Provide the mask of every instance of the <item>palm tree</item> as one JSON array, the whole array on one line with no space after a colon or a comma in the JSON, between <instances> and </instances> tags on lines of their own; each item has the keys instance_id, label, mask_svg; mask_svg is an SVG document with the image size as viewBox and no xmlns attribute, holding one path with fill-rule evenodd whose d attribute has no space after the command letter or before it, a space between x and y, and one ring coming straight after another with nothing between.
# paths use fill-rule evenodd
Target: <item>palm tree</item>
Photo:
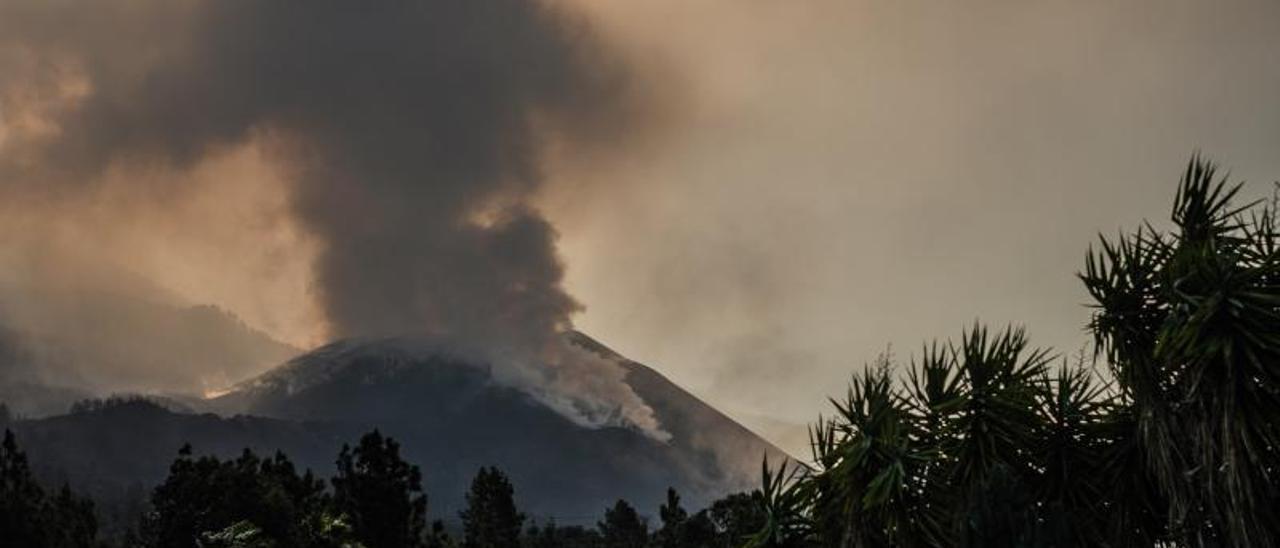
<instances>
[{"instance_id":1,"label":"palm tree","mask_svg":"<svg viewBox=\"0 0 1280 548\"><path fill-rule=\"evenodd\" d=\"M1232 206L1242 187L1217 176L1214 165L1197 157L1186 168L1173 208L1174 232L1165 236L1149 226L1114 242L1103 239L1099 249L1091 252L1082 278L1097 304L1091 327L1124 396L1135 406L1136 441L1159 488L1168 501L1168 525L1175 538L1187 546L1273 546L1280 540L1274 518L1277 514L1276 467L1280 437L1280 263L1275 222L1275 204Z\"/></svg>"}]
</instances>

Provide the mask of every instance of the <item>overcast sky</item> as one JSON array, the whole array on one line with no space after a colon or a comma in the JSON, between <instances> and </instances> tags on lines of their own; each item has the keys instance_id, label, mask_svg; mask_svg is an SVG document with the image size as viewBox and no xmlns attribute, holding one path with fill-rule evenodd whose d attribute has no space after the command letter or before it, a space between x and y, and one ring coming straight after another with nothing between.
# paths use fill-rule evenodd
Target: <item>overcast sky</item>
<instances>
[{"instance_id":1,"label":"overcast sky","mask_svg":"<svg viewBox=\"0 0 1280 548\"><path fill-rule=\"evenodd\" d=\"M565 173L546 198L568 265L569 289L588 306L578 325L628 356L650 364L736 414L806 420L827 409L825 396L843 391L848 375L891 345L898 358L909 356L926 339L956 337L972 321L1025 324L1034 342L1073 352L1088 340L1086 296L1075 276L1095 235L1166 218L1180 170L1196 149L1217 160L1261 196L1280 174L1280 3L1166 1L978 2L898 1L593 0L581 2L641 59L669 68L666 82L684 104L670 133L620 166L589 173ZM575 186L574 177L609 181Z\"/></svg>"},{"instance_id":2,"label":"overcast sky","mask_svg":"<svg viewBox=\"0 0 1280 548\"><path fill-rule=\"evenodd\" d=\"M533 179L518 192L481 193L473 213L515 205L545 235L536 206L558 231L567 292L586 307L574 317L576 326L631 358L648 364L751 425L806 421L827 410L826 396L842 392L850 374L889 348L904 361L925 341L957 337L972 322L1026 325L1034 343L1073 353L1088 341L1086 297L1075 275L1095 237L1166 217L1179 174L1193 151L1201 151L1252 184L1251 196L1269 195L1280 166L1280 1L1149 1L547 0L577 14L579 27L502 3L530 22L530 34L503 31L508 14L464 8L491 37L476 41L469 32L424 44L426 58L488 60L479 70L446 73L500 96L515 83L536 84L528 110L589 111L592 93L559 93L585 81L623 92L627 110L592 120L563 145L498 138L482 142L496 157L530 162L511 172ZM228 139L218 117L176 100L154 118L177 137L143 142L150 148L181 148L192 120L208 122L215 140L185 165L147 163L107 128L99 135L105 159L92 192L31 192L37 199L0 203L0 282L96 279L91 270L124 270L157 285L177 301L219 304L280 339L307 348L332 337L333 307L318 303L316 264L351 219L334 218L325 232L299 210L299 189L312 189L272 144L289 135L344 137L323 123L331 105L347 107L332 126L368 119L360 104L326 103L326 97L386 98L359 78L366 64L335 54L332 71L311 76L341 87L298 91L283 75L237 70L263 55L224 46L237 43L288 59L290 52L237 38L245 4L115 2L109 27L78 5L13 0L0 6L49 25L0 35L2 74L40 77L0 79L0 151L21 168L24 143L75 141L65 118L114 88L132 109L88 111L150 128L152 105L127 92L151 82L138 74L161 74L218 108L255 106L257 75L272 78L286 111L297 104L324 130L250 110ZM202 95L219 79L152 49L160 42L185 46L194 59L234 59L210 65L256 83ZM470 96L426 79L392 97L411 104L419 88L448 95L436 117L447 117ZM545 74L508 52L531 50L575 70ZM405 154L398 159L414 165L413 146L374 128L364 137ZM16 268L30 256L58 256L53 267ZM235 12L210 24L192 6ZM557 292L554 259L536 253ZM521 37L551 40L546 51L522 46ZM418 44L422 31L399 28L404 44ZM450 288L419 284L415 273L407 284L444 295ZM438 184L431 176L395 174L415 184ZM577 72L580 62L603 73L597 78ZM421 263L438 275L442 263L427 256ZM520 104L510 125L524 131ZM395 107L372 100L369 113ZM398 208L402 193L383 200Z\"/></svg>"}]
</instances>

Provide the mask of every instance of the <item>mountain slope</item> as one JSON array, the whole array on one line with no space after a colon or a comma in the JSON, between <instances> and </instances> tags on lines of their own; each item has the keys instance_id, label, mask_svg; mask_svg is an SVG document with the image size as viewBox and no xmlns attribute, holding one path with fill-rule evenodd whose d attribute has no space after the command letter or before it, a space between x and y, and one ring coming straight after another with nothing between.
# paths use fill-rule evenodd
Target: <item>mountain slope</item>
<instances>
[{"instance_id":1,"label":"mountain slope","mask_svg":"<svg viewBox=\"0 0 1280 548\"><path fill-rule=\"evenodd\" d=\"M664 444L630 428L583 428L516 389L498 384L486 368L433 351L422 343L401 339L338 342L299 357L211 402L216 410L287 419L375 424L402 440L407 456L422 464L430 492L440 493L441 504L456 506L478 466L494 464L510 473L526 506L533 513L559 515L591 515L623 495L644 507L656 507L668 486L677 486L694 505L725 494L755 486L761 458L767 455L775 462L784 457L781 451L647 367L625 359L583 334L573 333L572 342L619 363L627 372L626 382L653 408L658 419L672 437Z\"/></svg>"},{"instance_id":2,"label":"mountain slope","mask_svg":"<svg viewBox=\"0 0 1280 548\"><path fill-rule=\"evenodd\" d=\"M237 316L214 306L186 306L109 294L44 295L38 314L29 310L37 307L25 305L26 314L11 313L12 296L0 293L0 387L0 400L20 415L45 416L64 412L72 402L89 396L123 392L199 394L207 384L223 386L233 379L244 379L296 354L298 350L244 324Z\"/></svg>"}]
</instances>

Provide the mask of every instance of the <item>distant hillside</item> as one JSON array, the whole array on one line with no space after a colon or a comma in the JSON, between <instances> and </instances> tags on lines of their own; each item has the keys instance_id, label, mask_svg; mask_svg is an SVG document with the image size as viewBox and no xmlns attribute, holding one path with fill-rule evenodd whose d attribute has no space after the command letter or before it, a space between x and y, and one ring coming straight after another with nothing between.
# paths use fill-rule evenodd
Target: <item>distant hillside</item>
<instances>
[{"instance_id":1,"label":"distant hillside","mask_svg":"<svg viewBox=\"0 0 1280 548\"><path fill-rule=\"evenodd\" d=\"M336 450L341 444L359 438L359 429L345 429L337 425L278 420L255 417L221 417L211 414L180 414L148 401L122 400L103 408L39 419L20 420L5 426L13 429L37 476L47 485L56 486L66 482L77 490L94 498L107 538L120 538L128 527L134 526L152 488L166 477L169 467L183 444L190 443L198 453L232 457L240 454L246 446L265 453L284 451L298 464L325 474L331 473Z\"/></svg>"},{"instance_id":2,"label":"distant hillside","mask_svg":"<svg viewBox=\"0 0 1280 548\"><path fill-rule=\"evenodd\" d=\"M301 464L326 472L340 444L360 434L355 431L349 432L335 425L242 416L228 418L210 414L189 414L172 412L159 404L144 400L118 402L103 408L39 419L23 420L11 424L37 472L47 478L64 479L94 495L109 494L135 483L151 485L163 479L179 448L188 443L199 453L234 456L247 447L269 452L284 451Z\"/></svg>"},{"instance_id":3,"label":"distant hillside","mask_svg":"<svg viewBox=\"0 0 1280 548\"><path fill-rule=\"evenodd\" d=\"M208 386L224 386L262 371L295 355L300 351L247 326L234 315L213 305L184 307L146 299L96 293L89 297L41 295L41 307L25 305L23 314L0 315L0 400L21 414L40 416L63 411L74 399L117 392L162 392L199 394ZM32 296L23 296L28 302L37 299Z\"/></svg>"}]
</instances>

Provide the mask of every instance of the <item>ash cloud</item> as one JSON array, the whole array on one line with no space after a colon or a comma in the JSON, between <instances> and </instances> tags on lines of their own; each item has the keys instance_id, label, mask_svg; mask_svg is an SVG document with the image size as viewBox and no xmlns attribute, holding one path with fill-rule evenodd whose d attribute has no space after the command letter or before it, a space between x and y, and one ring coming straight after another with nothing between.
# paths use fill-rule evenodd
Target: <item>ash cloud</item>
<instances>
[{"instance_id":1,"label":"ash cloud","mask_svg":"<svg viewBox=\"0 0 1280 548\"><path fill-rule=\"evenodd\" d=\"M555 251L556 230L531 203L543 183L539 161L549 146L614 139L636 125L638 108L625 68L583 22L552 3L523 0L346 2L323 0L304 3L195 0L111 0L91 3L37 0L6 0L0 4L0 60L8 75L0 82L0 191L7 200L54 205L86 191L122 165L184 172L212 156L252 142L282 171L290 215L315 242L313 293L332 337L407 335L433 336L492 362L499 378L520 386L579 421L592 425L625 424L664 436L651 410L623 381L619 368L568 346L563 336L580 306L562 287L563 268ZM142 192L162 197L181 195L191 178L141 179Z\"/></svg>"}]
</instances>

